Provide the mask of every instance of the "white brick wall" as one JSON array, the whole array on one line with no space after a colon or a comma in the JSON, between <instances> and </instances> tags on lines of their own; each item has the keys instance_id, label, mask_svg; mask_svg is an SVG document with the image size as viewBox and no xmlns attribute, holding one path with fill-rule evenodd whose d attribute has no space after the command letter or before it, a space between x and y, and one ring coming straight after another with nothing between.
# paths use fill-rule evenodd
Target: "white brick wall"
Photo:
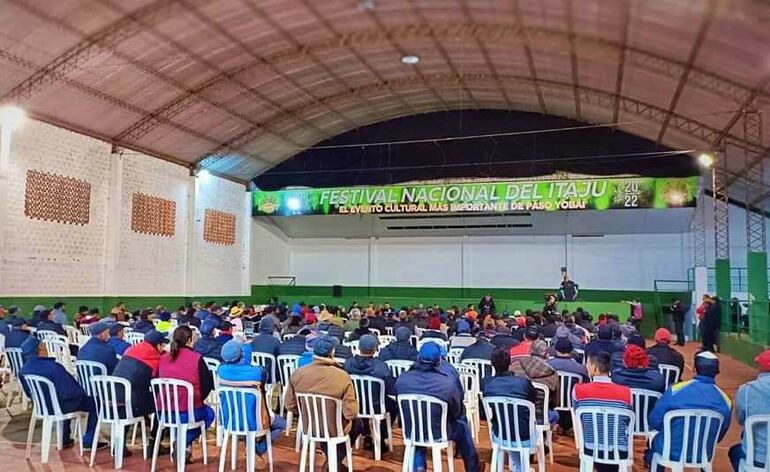
<instances>
[{"instance_id":1,"label":"white brick wall","mask_svg":"<svg viewBox=\"0 0 770 472\"><path fill-rule=\"evenodd\" d=\"M0 230L4 239L0 259L0 293L11 295L60 295L73 294L92 295L102 293L103 287L106 216L110 148L109 144L30 119L20 130L14 132L7 179L5 221L0 222ZM30 168L84 180L91 184L90 207L90 222L85 225L76 225L30 219L24 215L25 181L26 173Z\"/></svg>"}]
</instances>

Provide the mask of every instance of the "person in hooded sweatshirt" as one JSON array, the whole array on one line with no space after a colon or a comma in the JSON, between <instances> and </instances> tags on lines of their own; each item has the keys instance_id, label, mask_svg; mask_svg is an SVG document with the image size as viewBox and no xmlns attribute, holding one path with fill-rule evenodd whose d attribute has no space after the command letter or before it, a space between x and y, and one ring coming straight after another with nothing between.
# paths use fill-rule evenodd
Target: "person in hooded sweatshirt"
<instances>
[{"instance_id":1,"label":"person in hooded sweatshirt","mask_svg":"<svg viewBox=\"0 0 770 472\"><path fill-rule=\"evenodd\" d=\"M369 318L365 316L360 320L358 327L350 334L349 339L351 341L359 340L361 336L368 334L372 334L369 329Z\"/></svg>"},{"instance_id":2,"label":"person in hooded sweatshirt","mask_svg":"<svg viewBox=\"0 0 770 472\"><path fill-rule=\"evenodd\" d=\"M122 356L127 349L131 346L129 343L124 340L124 325L120 323L112 323L110 327L109 332L110 336L106 343L115 350L116 355Z\"/></svg>"},{"instance_id":3,"label":"person in hooded sweatshirt","mask_svg":"<svg viewBox=\"0 0 770 472\"><path fill-rule=\"evenodd\" d=\"M391 422L398 417L398 407L396 402L389 397L395 396L395 379L387 365L381 360L374 357L378 347L378 338L373 335L363 335L359 341L359 354L347 360L344 365L344 369L351 375L368 376L383 380L385 392L385 405L379 405L374 411L386 411L390 414ZM387 438L388 425L382 421L380 435L381 440L380 451L387 446L385 442ZM372 393L374 399L380 399L379 385L374 385ZM364 435L369 431L368 422L364 426ZM357 438L351 436L351 441L355 442Z\"/></svg>"},{"instance_id":4,"label":"person in hooded sweatshirt","mask_svg":"<svg viewBox=\"0 0 770 472\"><path fill-rule=\"evenodd\" d=\"M251 348L252 352L265 353L277 357L280 353L280 340L274 336L275 325L272 317L264 317L259 324L259 333L251 340ZM267 382L272 384L273 380L271 374L272 366L264 365L267 373Z\"/></svg>"},{"instance_id":5,"label":"person in hooded sweatshirt","mask_svg":"<svg viewBox=\"0 0 770 472\"><path fill-rule=\"evenodd\" d=\"M107 370L107 375L111 375L118 363L115 350L107 344L111 324L103 321L100 321L89 326L90 339L79 349L77 359L80 360L97 362L103 364Z\"/></svg>"},{"instance_id":6,"label":"person in hooded sweatshirt","mask_svg":"<svg viewBox=\"0 0 770 472\"><path fill-rule=\"evenodd\" d=\"M378 358L382 361L395 360L416 361L418 353L414 346L411 344L410 339L412 332L407 326L401 326L396 329L395 334L396 341L391 343L380 351Z\"/></svg>"},{"instance_id":7,"label":"person in hooded sweatshirt","mask_svg":"<svg viewBox=\"0 0 770 472\"><path fill-rule=\"evenodd\" d=\"M194 347L194 351L199 353L204 357L205 357L217 360L221 362L221 345L215 339L212 334L219 324L216 319L207 320L202 323L200 329L200 338L196 343Z\"/></svg>"}]
</instances>

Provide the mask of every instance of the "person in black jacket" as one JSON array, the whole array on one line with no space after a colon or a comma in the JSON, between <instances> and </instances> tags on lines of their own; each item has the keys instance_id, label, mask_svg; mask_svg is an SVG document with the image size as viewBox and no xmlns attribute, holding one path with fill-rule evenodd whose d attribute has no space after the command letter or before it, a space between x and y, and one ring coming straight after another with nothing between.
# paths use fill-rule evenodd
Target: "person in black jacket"
<instances>
[{"instance_id":1,"label":"person in black jacket","mask_svg":"<svg viewBox=\"0 0 770 472\"><path fill-rule=\"evenodd\" d=\"M677 336L677 345L681 346L685 346L684 319L686 310L682 303L679 299L675 299L671 306L672 319L674 324L674 330Z\"/></svg>"},{"instance_id":2,"label":"person in black jacket","mask_svg":"<svg viewBox=\"0 0 770 472\"><path fill-rule=\"evenodd\" d=\"M476 342L464 349L461 355L461 360L472 359L490 360L493 352L495 348L481 332L477 337Z\"/></svg>"},{"instance_id":3,"label":"person in black jacket","mask_svg":"<svg viewBox=\"0 0 770 472\"><path fill-rule=\"evenodd\" d=\"M496 311L495 302L490 293L488 293L478 302L478 311L480 315L491 314L495 315Z\"/></svg>"},{"instance_id":4,"label":"person in black jacket","mask_svg":"<svg viewBox=\"0 0 770 472\"><path fill-rule=\"evenodd\" d=\"M716 351L714 345L718 343L718 332L721 321L721 301L717 297L713 297L713 303L710 304L706 310L702 321L703 331L702 350L712 352Z\"/></svg>"},{"instance_id":5,"label":"person in black jacket","mask_svg":"<svg viewBox=\"0 0 770 472\"><path fill-rule=\"evenodd\" d=\"M37 325L37 329L40 331L44 330L56 332L58 335L66 336L66 332L63 327L63 326L57 323L52 320L52 310L46 308L41 315L41 319Z\"/></svg>"},{"instance_id":6,"label":"person in black jacket","mask_svg":"<svg viewBox=\"0 0 770 472\"><path fill-rule=\"evenodd\" d=\"M556 296L552 294L548 294L545 299L546 303L542 311L542 315L545 317L551 316L558 317L559 313L557 305L557 300Z\"/></svg>"}]
</instances>

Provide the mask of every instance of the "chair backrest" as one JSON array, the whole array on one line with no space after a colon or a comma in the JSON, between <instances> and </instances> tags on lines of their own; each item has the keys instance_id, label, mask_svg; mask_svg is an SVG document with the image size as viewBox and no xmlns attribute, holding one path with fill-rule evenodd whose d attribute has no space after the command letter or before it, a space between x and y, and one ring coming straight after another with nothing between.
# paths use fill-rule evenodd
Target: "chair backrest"
<instances>
[{"instance_id":1,"label":"chair backrest","mask_svg":"<svg viewBox=\"0 0 770 472\"><path fill-rule=\"evenodd\" d=\"M432 396L416 394L398 395L397 400L400 411L400 418L403 435L404 445L425 446L439 445L448 443L447 424L448 407L446 402ZM438 431L432 426L438 425ZM433 421L436 416L438 421Z\"/></svg>"},{"instance_id":2,"label":"chair backrest","mask_svg":"<svg viewBox=\"0 0 770 472\"><path fill-rule=\"evenodd\" d=\"M285 342L290 339L298 335L295 333L285 333L287 334L283 334L281 337L282 342Z\"/></svg>"},{"instance_id":3,"label":"chair backrest","mask_svg":"<svg viewBox=\"0 0 770 472\"><path fill-rule=\"evenodd\" d=\"M421 337L425 330L424 328L416 327L415 327L414 331L415 333L415 337L416 335L418 339Z\"/></svg>"},{"instance_id":4,"label":"chair backrest","mask_svg":"<svg viewBox=\"0 0 770 472\"><path fill-rule=\"evenodd\" d=\"M24 363L23 354L21 348L6 348L5 351L6 358L12 373L18 380L19 377L19 373Z\"/></svg>"},{"instance_id":5,"label":"chair backrest","mask_svg":"<svg viewBox=\"0 0 770 472\"><path fill-rule=\"evenodd\" d=\"M379 338L379 349L381 349L392 343L396 341L395 337L391 335L381 335L377 338Z\"/></svg>"},{"instance_id":6,"label":"chair backrest","mask_svg":"<svg viewBox=\"0 0 770 472\"><path fill-rule=\"evenodd\" d=\"M252 352L251 359L251 364L255 366L260 366L265 369L271 381L270 384L274 384L278 382L276 373L277 365L277 361L275 356L271 354L259 352Z\"/></svg>"},{"instance_id":7,"label":"chair backrest","mask_svg":"<svg viewBox=\"0 0 770 472\"><path fill-rule=\"evenodd\" d=\"M77 377L78 382L85 391L88 396L93 396L91 379L95 376L107 376L107 369L105 365L99 362L82 360L75 360L74 364L76 369Z\"/></svg>"},{"instance_id":8,"label":"chair backrest","mask_svg":"<svg viewBox=\"0 0 770 472\"><path fill-rule=\"evenodd\" d=\"M531 446L526 448L533 448L537 437L536 430L536 411L533 403L526 400L493 396L482 398L487 420L490 424L491 440L496 443L504 449L514 447L521 447L525 441L530 441ZM526 419L527 429L522 428L522 419Z\"/></svg>"},{"instance_id":9,"label":"chair backrest","mask_svg":"<svg viewBox=\"0 0 770 472\"><path fill-rule=\"evenodd\" d=\"M49 356L55 358L56 361L64 366L69 370L74 366L68 343L57 338L48 337L42 341L45 345L48 352Z\"/></svg>"},{"instance_id":10,"label":"chair backrest","mask_svg":"<svg viewBox=\"0 0 770 472\"><path fill-rule=\"evenodd\" d=\"M99 419L104 422L115 422L121 420L133 420L133 413L131 400L132 390L131 383L126 379L120 377L103 375L95 375L90 378L92 396L95 401Z\"/></svg>"},{"instance_id":11,"label":"chair backrest","mask_svg":"<svg viewBox=\"0 0 770 472\"><path fill-rule=\"evenodd\" d=\"M340 437L344 437L345 433L342 424L342 400L328 396L308 393L297 393L296 395L302 428L302 434L307 437L312 441L323 441L334 438Z\"/></svg>"},{"instance_id":12,"label":"chair backrest","mask_svg":"<svg viewBox=\"0 0 770 472\"><path fill-rule=\"evenodd\" d=\"M745 462L745 468L746 472L766 472L766 468L759 469L753 464L758 463L767 465L770 464L770 433L770 415L752 415L747 417L744 426L744 431L747 441L747 446ZM763 457L758 456L756 453L757 432L761 429L765 429L765 440L764 449L765 453Z\"/></svg>"},{"instance_id":13,"label":"chair backrest","mask_svg":"<svg viewBox=\"0 0 770 472\"><path fill-rule=\"evenodd\" d=\"M679 382L681 378L681 373L680 369L676 366L668 364L659 364L658 368L662 375L664 376L666 389L670 386Z\"/></svg>"},{"instance_id":14,"label":"chair backrest","mask_svg":"<svg viewBox=\"0 0 770 472\"><path fill-rule=\"evenodd\" d=\"M371 334L376 335L374 336L378 337L381 335L381 331L379 329L373 328L368 328Z\"/></svg>"},{"instance_id":15,"label":"chair backrest","mask_svg":"<svg viewBox=\"0 0 770 472\"><path fill-rule=\"evenodd\" d=\"M538 424L541 424L550 427L549 424L548 412L550 399L550 389L545 385L536 381L531 383L535 389L541 392L543 400L542 418L538 420Z\"/></svg>"},{"instance_id":16,"label":"chair backrest","mask_svg":"<svg viewBox=\"0 0 770 472\"><path fill-rule=\"evenodd\" d=\"M425 338L418 340L416 348L419 351L423 345L429 342L432 342L442 347L446 350L448 347L448 343L442 339L438 338L432 338L428 337L430 338Z\"/></svg>"},{"instance_id":17,"label":"chair backrest","mask_svg":"<svg viewBox=\"0 0 770 472\"><path fill-rule=\"evenodd\" d=\"M54 331L45 329L41 330L38 330L35 334L39 341L44 341L48 339L63 340L66 344L67 340L66 336L60 335Z\"/></svg>"},{"instance_id":18,"label":"chair backrest","mask_svg":"<svg viewBox=\"0 0 770 472\"><path fill-rule=\"evenodd\" d=\"M200 338L201 337L199 329L196 326L192 325L186 325L191 329L192 333L192 344L195 345Z\"/></svg>"},{"instance_id":19,"label":"chair backrest","mask_svg":"<svg viewBox=\"0 0 770 472\"><path fill-rule=\"evenodd\" d=\"M552 343L552 338L550 337L546 337L542 339L544 340L544 341L547 345L547 346L551 347Z\"/></svg>"},{"instance_id":20,"label":"chair backrest","mask_svg":"<svg viewBox=\"0 0 770 472\"><path fill-rule=\"evenodd\" d=\"M395 328L393 327L387 327L385 328L387 336L394 336L395 332Z\"/></svg>"},{"instance_id":21,"label":"chair backrest","mask_svg":"<svg viewBox=\"0 0 770 472\"><path fill-rule=\"evenodd\" d=\"M212 373L215 373L219 367L221 363L219 360L213 358L207 357L203 357L204 362Z\"/></svg>"},{"instance_id":22,"label":"chair backrest","mask_svg":"<svg viewBox=\"0 0 770 472\"><path fill-rule=\"evenodd\" d=\"M138 332L131 332L126 334L124 338L126 342L132 345L135 345L141 343L144 339L144 333Z\"/></svg>"},{"instance_id":23,"label":"chair backrest","mask_svg":"<svg viewBox=\"0 0 770 472\"><path fill-rule=\"evenodd\" d=\"M67 335L67 340L69 344L73 344L77 345L78 343L78 335L79 331L74 326L66 325L65 324L64 328Z\"/></svg>"},{"instance_id":24,"label":"chair backrest","mask_svg":"<svg viewBox=\"0 0 770 472\"><path fill-rule=\"evenodd\" d=\"M646 435L652 431L648 422L649 415L658 400L662 397L661 393L655 391L644 389L631 389L633 409L636 419L634 426L634 435Z\"/></svg>"},{"instance_id":25,"label":"chair backrest","mask_svg":"<svg viewBox=\"0 0 770 472\"><path fill-rule=\"evenodd\" d=\"M300 356L296 355L279 355L277 358L280 380L283 385L288 385L289 380L294 371L297 369L297 364Z\"/></svg>"},{"instance_id":26,"label":"chair backrest","mask_svg":"<svg viewBox=\"0 0 770 472\"><path fill-rule=\"evenodd\" d=\"M389 360L384 362L388 367L393 375L396 378L403 373L409 370L413 366L414 362L405 360Z\"/></svg>"},{"instance_id":27,"label":"chair backrest","mask_svg":"<svg viewBox=\"0 0 770 472\"><path fill-rule=\"evenodd\" d=\"M581 382L582 378L581 375L562 371L557 371L559 381L558 394L559 392L558 405L555 409L561 411L567 411L571 409L572 405L572 393L575 385Z\"/></svg>"},{"instance_id":28,"label":"chair backrest","mask_svg":"<svg viewBox=\"0 0 770 472\"><path fill-rule=\"evenodd\" d=\"M489 360L468 358L469 359L462 360L461 363L462 364L470 365L476 368L477 382L479 386L483 383L483 378L487 376L495 374L495 370L491 363Z\"/></svg>"},{"instance_id":29,"label":"chair backrest","mask_svg":"<svg viewBox=\"0 0 770 472\"><path fill-rule=\"evenodd\" d=\"M90 328L90 324L82 324L84 325L80 325L80 333L81 333L85 335L90 335L89 328Z\"/></svg>"},{"instance_id":30,"label":"chair backrest","mask_svg":"<svg viewBox=\"0 0 770 472\"><path fill-rule=\"evenodd\" d=\"M663 428L663 434L664 440L662 457L665 462L681 464L684 468L703 468L712 462L723 420L723 416L714 411L702 409L689 409L687 410L673 410L666 413L664 417ZM678 461L673 460L671 453L672 447L672 430L676 425L682 432L677 449L681 451L680 457Z\"/></svg>"},{"instance_id":31,"label":"chair backrest","mask_svg":"<svg viewBox=\"0 0 770 472\"><path fill-rule=\"evenodd\" d=\"M465 392L466 399L473 395L478 396L480 391L480 385L478 371L477 367L473 365L464 363L460 363L455 366L455 368L458 373Z\"/></svg>"},{"instance_id":32,"label":"chair backrest","mask_svg":"<svg viewBox=\"0 0 770 472\"><path fill-rule=\"evenodd\" d=\"M342 344L350 348L351 352L354 356L360 354L359 344L359 340L355 340L351 341L347 341Z\"/></svg>"},{"instance_id":33,"label":"chair backrest","mask_svg":"<svg viewBox=\"0 0 770 472\"><path fill-rule=\"evenodd\" d=\"M464 349L459 347L453 347L448 350L447 357L448 362L453 365L456 366L460 364L460 358Z\"/></svg>"},{"instance_id":34,"label":"chair backrest","mask_svg":"<svg viewBox=\"0 0 770 472\"><path fill-rule=\"evenodd\" d=\"M62 412L53 382L41 376L35 375L25 375L23 380L27 383L33 404L34 408L33 413L37 418L48 416L61 416Z\"/></svg>"},{"instance_id":35,"label":"chair backrest","mask_svg":"<svg viewBox=\"0 0 770 472\"><path fill-rule=\"evenodd\" d=\"M411 345L416 348L419 340L419 336L415 335L410 335L410 336L409 340Z\"/></svg>"},{"instance_id":36,"label":"chair backrest","mask_svg":"<svg viewBox=\"0 0 770 472\"><path fill-rule=\"evenodd\" d=\"M632 459L633 451L633 426L635 419L634 413L626 408L590 406L576 408L573 416L576 420L574 426L575 441L577 449L583 454L590 455L596 463L605 464L618 464ZM625 457L620 453L625 450Z\"/></svg>"},{"instance_id":37,"label":"chair backrest","mask_svg":"<svg viewBox=\"0 0 770 472\"><path fill-rule=\"evenodd\" d=\"M358 418L371 418L385 414L385 385L384 380L370 376L350 375L351 379L355 388L359 406Z\"/></svg>"},{"instance_id":38,"label":"chair backrest","mask_svg":"<svg viewBox=\"0 0 770 472\"><path fill-rule=\"evenodd\" d=\"M187 407L186 412L194 412L194 391L191 383L183 380L167 378L157 378L151 380L151 388L153 396L156 414L156 419L160 425L169 426L175 426L184 423L177 414L180 409L180 405L186 403ZM188 417L187 423L195 423L194 417L191 413Z\"/></svg>"},{"instance_id":39,"label":"chair backrest","mask_svg":"<svg viewBox=\"0 0 770 472\"><path fill-rule=\"evenodd\" d=\"M221 386L216 390L220 407L220 423L225 431L238 433L253 432L261 433L266 429L265 425L261 425L262 411L262 405L261 394L258 389L253 388ZM250 415L255 413L256 424L250 426L248 420ZM253 398L253 403L249 400ZM250 404L255 406L248 407Z\"/></svg>"},{"instance_id":40,"label":"chair backrest","mask_svg":"<svg viewBox=\"0 0 770 472\"><path fill-rule=\"evenodd\" d=\"M5 345L5 335L1 333L0 334L0 354L4 353Z\"/></svg>"},{"instance_id":41,"label":"chair backrest","mask_svg":"<svg viewBox=\"0 0 770 472\"><path fill-rule=\"evenodd\" d=\"M90 339L90 335L82 334L83 333L78 333L77 338L77 344L80 348L81 347Z\"/></svg>"},{"instance_id":42,"label":"chair backrest","mask_svg":"<svg viewBox=\"0 0 770 472\"><path fill-rule=\"evenodd\" d=\"M585 354L585 350L577 348L573 350L573 354L577 362L584 365L587 363L587 359Z\"/></svg>"}]
</instances>

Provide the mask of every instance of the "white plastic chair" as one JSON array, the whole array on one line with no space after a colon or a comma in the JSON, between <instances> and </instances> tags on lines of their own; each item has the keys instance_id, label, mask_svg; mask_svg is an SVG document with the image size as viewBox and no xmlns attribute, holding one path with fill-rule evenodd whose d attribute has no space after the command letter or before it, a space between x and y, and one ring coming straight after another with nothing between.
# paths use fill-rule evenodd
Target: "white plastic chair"
<instances>
[{"instance_id":1,"label":"white plastic chair","mask_svg":"<svg viewBox=\"0 0 770 472\"><path fill-rule=\"evenodd\" d=\"M674 472L683 472L685 468L701 469L709 472L713 470L712 463L723 420L723 416L714 411L701 409L689 409L668 411L664 416L662 433L664 438L663 449L662 453L654 453L651 463L651 470L657 470L657 466L668 467ZM682 432L680 452L680 458L676 461L672 456L672 426L675 420Z\"/></svg>"},{"instance_id":2,"label":"white plastic chair","mask_svg":"<svg viewBox=\"0 0 770 472\"><path fill-rule=\"evenodd\" d=\"M582 375L561 371L557 371L559 381L558 386L558 404L555 408L556 411L570 411L572 408L572 393L575 386L582 381Z\"/></svg>"},{"instance_id":3,"label":"white plastic chair","mask_svg":"<svg viewBox=\"0 0 770 472\"><path fill-rule=\"evenodd\" d=\"M667 364L659 364L658 369L664 377L666 390L670 386L679 382L681 378L681 372L679 367L673 365Z\"/></svg>"},{"instance_id":4,"label":"white plastic chair","mask_svg":"<svg viewBox=\"0 0 770 472\"><path fill-rule=\"evenodd\" d=\"M89 336L90 334L89 330L90 326L90 324L83 324L85 325L80 325L79 331L84 335Z\"/></svg>"},{"instance_id":5,"label":"white plastic chair","mask_svg":"<svg viewBox=\"0 0 770 472\"><path fill-rule=\"evenodd\" d=\"M550 347L552 346L552 338L550 337L545 337L543 339L547 346Z\"/></svg>"},{"instance_id":6,"label":"white plastic chair","mask_svg":"<svg viewBox=\"0 0 770 472\"><path fill-rule=\"evenodd\" d=\"M419 339L423 334L425 330L424 328L417 327L416 326L414 330L415 334L414 335Z\"/></svg>"},{"instance_id":7,"label":"white plastic chair","mask_svg":"<svg viewBox=\"0 0 770 472\"><path fill-rule=\"evenodd\" d=\"M614 407L579 407L574 410L573 419L573 426L576 446L578 450L580 462L580 472L593 472L595 463L613 465L617 465L619 471L632 472L633 462L633 433L635 417L633 412L627 409ZM587 437L593 441L586 441ZM624 445L626 450L622 451ZM656 470L653 466L652 470Z\"/></svg>"},{"instance_id":8,"label":"white plastic chair","mask_svg":"<svg viewBox=\"0 0 770 472\"><path fill-rule=\"evenodd\" d=\"M655 391L644 389L631 389L633 410L636 418L634 425L634 435L646 437L650 441L654 435L654 431L650 428L648 419L650 413L654 407L656 402L662 397L661 393Z\"/></svg>"},{"instance_id":9,"label":"white plastic chair","mask_svg":"<svg viewBox=\"0 0 770 472\"><path fill-rule=\"evenodd\" d=\"M39 341L44 341L48 339L60 340L66 343L68 342L67 337L59 334L54 331L46 329L36 331L35 335Z\"/></svg>"},{"instance_id":10,"label":"white plastic chair","mask_svg":"<svg viewBox=\"0 0 770 472\"><path fill-rule=\"evenodd\" d=\"M295 333L286 333L281 336L281 341L284 342L298 335Z\"/></svg>"},{"instance_id":11,"label":"white plastic chair","mask_svg":"<svg viewBox=\"0 0 770 472\"><path fill-rule=\"evenodd\" d=\"M370 429L374 446L374 453L375 461L381 461L381 450L380 429L382 421L386 421L388 432L387 442L389 451L393 451L393 444L392 421L390 413L386 411L385 400L385 384L383 380L375 377L368 376L350 375L351 379L355 388L359 406L358 418L371 421L371 425ZM377 398L375 398L375 385L379 390ZM359 440L364 439L359 436Z\"/></svg>"},{"instance_id":12,"label":"white plastic chair","mask_svg":"<svg viewBox=\"0 0 770 472\"><path fill-rule=\"evenodd\" d=\"M342 400L322 395L303 393L296 393L301 426L302 449L299 472L304 472L309 457L309 472L315 472L315 448L317 443L326 443L327 453L327 461L329 472L337 472L337 445L346 444L347 470L353 470L352 461L352 449L349 435L344 431L342 423Z\"/></svg>"},{"instance_id":13,"label":"white plastic chair","mask_svg":"<svg viewBox=\"0 0 770 472\"><path fill-rule=\"evenodd\" d=\"M232 438L231 451L231 467L234 471L236 466L238 436L244 436L246 444L246 469L250 472L255 471L255 444L258 439L266 438L269 469L273 471L272 445L271 441L270 426L261 424L263 402L259 391L254 388L230 387L222 386L217 389L218 402L220 406L220 419L224 435L222 446L220 450L219 472L223 472L228 443ZM249 398L253 398L256 408L252 411L256 416L256 429L251 430L248 422L249 410L247 406Z\"/></svg>"},{"instance_id":14,"label":"white plastic chair","mask_svg":"<svg viewBox=\"0 0 770 472\"><path fill-rule=\"evenodd\" d=\"M124 338L126 342L132 345L136 345L140 343L144 340L144 337L145 333L137 332L133 332L132 330L132 332L125 334Z\"/></svg>"},{"instance_id":15,"label":"white plastic chair","mask_svg":"<svg viewBox=\"0 0 770 472\"><path fill-rule=\"evenodd\" d=\"M542 443L542 438L538 431L536 421L536 411L533 403L525 400L495 396L483 398L483 403L487 420L489 424L492 449L491 472L502 472L504 468L504 452L510 452L519 455L521 462L521 470L530 471L530 454L537 454L539 472L545 472L544 447ZM523 415L528 419L526 431L521 431L518 419ZM529 439L527 440L521 439L525 432Z\"/></svg>"},{"instance_id":16,"label":"white plastic chair","mask_svg":"<svg viewBox=\"0 0 770 472\"><path fill-rule=\"evenodd\" d=\"M64 327L67 336L67 340L69 344L73 345L77 345L78 343L78 337L79 331L74 326L66 325Z\"/></svg>"},{"instance_id":17,"label":"white plastic chair","mask_svg":"<svg viewBox=\"0 0 770 472\"><path fill-rule=\"evenodd\" d=\"M279 355L277 359L281 384L284 385L288 385L289 380L294 371L297 369L297 363L300 356L296 355ZM281 414L286 414L286 436L289 436L293 419L293 412L289 411L285 411L285 395L281 395L280 402L280 410Z\"/></svg>"},{"instance_id":18,"label":"white plastic chair","mask_svg":"<svg viewBox=\"0 0 770 472\"><path fill-rule=\"evenodd\" d=\"M207 449L205 421L194 421L194 392L192 384L183 380L167 378L157 378L151 380L151 387L155 408L155 415L158 425L153 452L151 472L155 472L161 437L164 428L169 428L172 433L171 449L177 448L177 472L184 472L186 452L186 434L189 428L200 428L201 432L200 440L203 451L203 463L207 465ZM187 403L188 420L183 422L178 412L183 402Z\"/></svg>"},{"instance_id":19,"label":"white plastic chair","mask_svg":"<svg viewBox=\"0 0 770 472\"><path fill-rule=\"evenodd\" d=\"M372 334L377 337L381 336L381 332L379 329L373 328L368 328L371 334Z\"/></svg>"},{"instance_id":20,"label":"white plastic chair","mask_svg":"<svg viewBox=\"0 0 770 472\"><path fill-rule=\"evenodd\" d=\"M269 407L271 407L274 393L277 389L280 395L281 389L281 384L277 374L277 369L278 369L276 357L271 354L259 352L252 352L251 359L251 364L255 366L260 366L264 368L271 381L270 383L264 382L266 400Z\"/></svg>"},{"instance_id":21,"label":"white plastic chair","mask_svg":"<svg viewBox=\"0 0 770 472\"><path fill-rule=\"evenodd\" d=\"M353 341L347 341L343 343L343 345L349 347L351 351L351 353L355 356L360 354L359 343L358 339Z\"/></svg>"},{"instance_id":22,"label":"white plastic chair","mask_svg":"<svg viewBox=\"0 0 770 472\"><path fill-rule=\"evenodd\" d=\"M407 371L413 366L414 362L405 360L389 360L384 362L388 367L395 378L399 376L403 373Z\"/></svg>"},{"instance_id":23,"label":"white plastic chair","mask_svg":"<svg viewBox=\"0 0 770 472\"><path fill-rule=\"evenodd\" d=\"M464 348L454 347L448 350L447 357L448 362L454 366L460 365L460 359Z\"/></svg>"},{"instance_id":24,"label":"white plastic chair","mask_svg":"<svg viewBox=\"0 0 770 472\"><path fill-rule=\"evenodd\" d=\"M128 380L119 377L103 375L93 375L90 379L92 395L95 400L98 418L91 450L90 467L94 466L99 432L102 424L110 424L110 444L114 459L114 469L121 469L123 464L123 454L126 442L126 427L140 424L142 436L143 459L147 460L147 435L145 422L143 417L134 417L131 400L132 386Z\"/></svg>"},{"instance_id":25,"label":"white plastic chair","mask_svg":"<svg viewBox=\"0 0 770 472\"><path fill-rule=\"evenodd\" d=\"M63 421L76 420L75 429L78 440L81 456L83 452L83 432L80 419L88 417L86 412L78 411L64 414L61 409L53 382L41 376L35 375L25 375L23 378L29 388L33 405L33 412L30 418L26 447L26 458L30 459L33 434L37 420L42 420L41 461L44 465L48 462L52 431L55 423L57 430L57 449L61 450L63 446Z\"/></svg>"},{"instance_id":26,"label":"white plastic chair","mask_svg":"<svg viewBox=\"0 0 770 472\"><path fill-rule=\"evenodd\" d=\"M21 348L5 348L5 354L6 360L11 372L12 376L11 388L6 403L6 408L10 416L10 410L13 400L16 395L19 395L23 410L26 411L28 407L28 399L26 394L23 389L19 373L24 364L23 355Z\"/></svg>"},{"instance_id":27,"label":"white plastic chair","mask_svg":"<svg viewBox=\"0 0 770 472\"><path fill-rule=\"evenodd\" d=\"M216 359L205 357L203 357L205 363L210 372L211 372L214 384L214 389L204 401L209 404L214 408L215 414L215 418L214 425L216 433L216 443L218 447L222 445L222 433L219 420L219 396L215 393L219 387L219 383L218 370L221 362Z\"/></svg>"},{"instance_id":28,"label":"white plastic chair","mask_svg":"<svg viewBox=\"0 0 770 472\"><path fill-rule=\"evenodd\" d=\"M467 418L471 428L472 438L477 442L480 428L480 419L479 404L478 400L481 395L481 389L479 381L478 369L474 366L470 364L459 363L455 368L460 376L460 380L464 390L464 402Z\"/></svg>"},{"instance_id":29,"label":"white plastic chair","mask_svg":"<svg viewBox=\"0 0 770 472\"><path fill-rule=\"evenodd\" d=\"M379 349L381 349L396 341L395 337L391 335L381 335L378 337L379 341Z\"/></svg>"},{"instance_id":30,"label":"white plastic chair","mask_svg":"<svg viewBox=\"0 0 770 472\"><path fill-rule=\"evenodd\" d=\"M74 362L71 355L68 343L60 337L55 338L51 337L48 337L42 340L45 345L48 352L49 356L53 358L67 369L71 373L75 372Z\"/></svg>"},{"instance_id":31,"label":"white plastic chair","mask_svg":"<svg viewBox=\"0 0 770 472\"><path fill-rule=\"evenodd\" d=\"M410 472L413 468L416 447L431 448L433 461L433 471L442 472L442 450L447 449L448 467L449 472L454 472L454 445L449 439L447 431L447 423L448 407L446 402L432 396L415 394L406 394L397 396L400 412L400 420L402 427L405 449L403 459L402 472ZM439 417L440 431L435 431L429 426L433 424L433 417L436 413Z\"/></svg>"},{"instance_id":32,"label":"white plastic chair","mask_svg":"<svg viewBox=\"0 0 770 472\"><path fill-rule=\"evenodd\" d=\"M95 376L107 376L107 369L105 365L99 362L80 360L75 360L75 366L78 382L84 390L88 396L95 397L92 388L91 378Z\"/></svg>"},{"instance_id":33,"label":"white plastic chair","mask_svg":"<svg viewBox=\"0 0 770 472\"><path fill-rule=\"evenodd\" d=\"M578 356L580 356L576 359L580 364L585 365L587 364L587 357L584 349L577 349L577 348L573 350L573 355Z\"/></svg>"},{"instance_id":34,"label":"white plastic chair","mask_svg":"<svg viewBox=\"0 0 770 472\"><path fill-rule=\"evenodd\" d=\"M554 463L553 454L554 447L553 446L553 432L550 425L548 412L550 403L550 389L545 385L536 381L531 383L535 389L541 391L543 396L543 407L542 412L543 416L537 423L538 432L543 436L544 443L547 444L549 451L549 461L552 465Z\"/></svg>"},{"instance_id":35,"label":"white plastic chair","mask_svg":"<svg viewBox=\"0 0 770 472\"><path fill-rule=\"evenodd\" d=\"M387 327L385 328L386 332L386 335L390 336L394 336L395 332L395 328L393 327Z\"/></svg>"},{"instance_id":36,"label":"white plastic chair","mask_svg":"<svg viewBox=\"0 0 770 472\"><path fill-rule=\"evenodd\" d=\"M477 380L477 384L479 387L479 393L478 398L481 399L480 387L483 382L483 378L487 376L493 376L496 372L490 361L482 359L468 358L469 359L462 360L460 364L470 365L476 369Z\"/></svg>"},{"instance_id":37,"label":"white plastic chair","mask_svg":"<svg viewBox=\"0 0 770 472\"><path fill-rule=\"evenodd\" d=\"M770 415L752 415L747 417L744 426L744 431L747 441L747 447L746 458L741 461L740 470L744 472L767 472L770 464L770 437L767 436L767 432L770 432ZM756 439L755 435L758 429L764 429L766 432L765 457L758 457L756 454L756 449L755 445ZM756 467L754 464L758 462L766 464L764 468Z\"/></svg>"}]
</instances>

